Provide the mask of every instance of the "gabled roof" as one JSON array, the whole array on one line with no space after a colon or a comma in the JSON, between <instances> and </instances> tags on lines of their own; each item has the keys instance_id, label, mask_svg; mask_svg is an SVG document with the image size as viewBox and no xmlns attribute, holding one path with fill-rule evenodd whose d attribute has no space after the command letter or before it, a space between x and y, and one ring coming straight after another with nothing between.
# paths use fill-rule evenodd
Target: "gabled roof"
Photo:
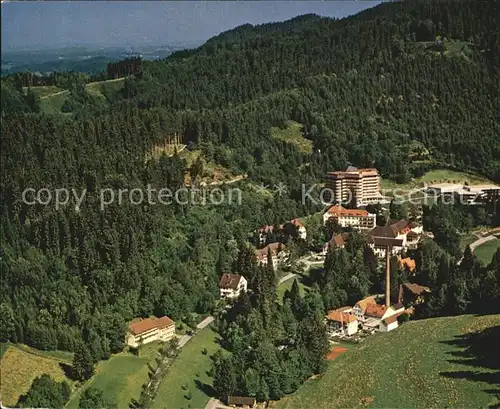
<instances>
[{"instance_id":1,"label":"gabled roof","mask_svg":"<svg viewBox=\"0 0 500 409\"><path fill-rule=\"evenodd\" d=\"M365 313L365 315L378 318L382 318L386 312L388 308L384 305L372 304L368 304Z\"/></svg>"},{"instance_id":2,"label":"gabled roof","mask_svg":"<svg viewBox=\"0 0 500 409\"><path fill-rule=\"evenodd\" d=\"M415 260L414 260L409 257L407 257L403 259L401 258L399 258L399 262L400 262L403 268L408 268L409 271L412 272L414 271L416 267L416 263Z\"/></svg>"},{"instance_id":3,"label":"gabled roof","mask_svg":"<svg viewBox=\"0 0 500 409\"><path fill-rule=\"evenodd\" d=\"M264 225L257 229L258 232L261 233L268 233L273 231L274 230L274 226L270 225Z\"/></svg>"},{"instance_id":4,"label":"gabled roof","mask_svg":"<svg viewBox=\"0 0 500 409\"><path fill-rule=\"evenodd\" d=\"M408 220L402 219L390 225L391 228L396 234L406 232L404 231L409 230L409 224Z\"/></svg>"},{"instance_id":5,"label":"gabled roof","mask_svg":"<svg viewBox=\"0 0 500 409\"><path fill-rule=\"evenodd\" d=\"M406 283L402 285L404 286L403 287L410 291L412 294L416 295L420 295L425 292L430 292L430 288L428 287L422 286L415 283Z\"/></svg>"},{"instance_id":6,"label":"gabled roof","mask_svg":"<svg viewBox=\"0 0 500 409\"><path fill-rule=\"evenodd\" d=\"M153 318L141 319L132 321L129 325L129 329L133 335L138 335L156 328L160 329L175 325L175 322L165 315L164 317L158 318Z\"/></svg>"},{"instance_id":7,"label":"gabled roof","mask_svg":"<svg viewBox=\"0 0 500 409\"><path fill-rule=\"evenodd\" d=\"M376 302L374 296L371 296L367 297L362 300L358 301L355 305L361 309L364 314L366 310L368 305L372 304L376 304Z\"/></svg>"},{"instance_id":8,"label":"gabled roof","mask_svg":"<svg viewBox=\"0 0 500 409\"><path fill-rule=\"evenodd\" d=\"M290 220L289 224L290 223L296 226L297 227L303 227L303 225L298 218L297 218Z\"/></svg>"},{"instance_id":9,"label":"gabled roof","mask_svg":"<svg viewBox=\"0 0 500 409\"><path fill-rule=\"evenodd\" d=\"M389 226L378 226L374 228L369 232L369 236L373 237L386 238L395 238L397 237L397 233Z\"/></svg>"},{"instance_id":10,"label":"gabled roof","mask_svg":"<svg viewBox=\"0 0 500 409\"><path fill-rule=\"evenodd\" d=\"M334 217L343 216L350 216L365 217L369 215L368 211L360 209L347 209L341 206L335 205L330 207L327 211L327 213L328 213Z\"/></svg>"},{"instance_id":11,"label":"gabled roof","mask_svg":"<svg viewBox=\"0 0 500 409\"><path fill-rule=\"evenodd\" d=\"M369 244L373 244L377 246L391 246L402 247L403 245L403 240L401 239L397 239L389 237L369 236L368 235L367 242Z\"/></svg>"},{"instance_id":12,"label":"gabled roof","mask_svg":"<svg viewBox=\"0 0 500 409\"><path fill-rule=\"evenodd\" d=\"M393 315L384 319L383 321L385 325L388 325L392 323L397 322L398 315L396 314L394 315Z\"/></svg>"},{"instance_id":13,"label":"gabled roof","mask_svg":"<svg viewBox=\"0 0 500 409\"><path fill-rule=\"evenodd\" d=\"M419 227L420 227L422 226L418 223L414 221L410 221L408 225L409 228L412 229Z\"/></svg>"},{"instance_id":14,"label":"gabled roof","mask_svg":"<svg viewBox=\"0 0 500 409\"><path fill-rule=\"evenodd\" d=\"M348 323L352 322L357 321L357 318L352 314L336 310L333 310L328 312L327 317L328 320L343 323Z\"/></svg>"},{"instance_id":15,"label":"gabled roof","mask_svg":"<svg viewBox=\"0 0 500 409\"><path fill-rule=\"evenodd\" d=\"M344 246L349 236L349 233L340 233L342 234L333 235L331 240L327 243L330 245L336 247L340 247Z\"/></svg>"},{"instance_id":16,"label":"gabled roof","mask_svg":"<svg viewBox=\"0 0 500 409\"><path fill-rule=\"evenodd\" d=\"M230 396L229 397L228 395L227 401L228 405L252 406L256 403L256 399L253 397Z\"/></svg>"},{"instance_id":17,"label":"gabled roof","mask_svg":"<svg viewBox=\"0 0 500 409\"><path fill-rule=\"evenodd\" d=\"M222 276L219 283L219 288L232 289L237 289L239 283L242 277L243 276L241 276L237 274L232 274L226 273L222 275Z\"/></svg>"},{"instance_id":18,"label":"gabled roof","mask_svg":"<svg viewBox=\"0 0 500 409\"><path fill-rule=\"evenodd\" d=\"M392 306L392 308L396 311L403 308L403 309L405 308L403 304L402 303L398 303Z\"/></svg>"},{"instance_id":19,"label":"gabled roof","mask_svg":"<svg viewBox=\"0 0 500 409\"><path fill-rule=\"evenodd\" d=\"M284 250L285 249L285 245L279 242L275 242L267 245L264 248L255 250L255 254L258 260L267 257L268 251L270 248L272 255L276 255L280 250Z\"/></svg>"},{"instance_id":20,"label":"gabled roof","mask_svg":"<svg viewBox=\"0 0 500 409\"><path fill-rule=\"evenodd\" d=\"M334 310L334 311L343 312L351 311L352 309L352 307L350 306L343 306L345 307L341 307Z\"/></svg>"}]
</instances>

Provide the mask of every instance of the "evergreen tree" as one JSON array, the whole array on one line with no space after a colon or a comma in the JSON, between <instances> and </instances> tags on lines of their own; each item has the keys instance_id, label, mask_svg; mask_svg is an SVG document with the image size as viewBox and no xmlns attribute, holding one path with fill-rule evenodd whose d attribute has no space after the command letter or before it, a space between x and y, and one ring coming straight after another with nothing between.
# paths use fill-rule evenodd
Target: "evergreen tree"
<instances>
[{"instance_id":1,"label":"evergreen tree","mask_svg":"<svg viewBox=\"0 0 500 409\"><path fill-rule=\"evenodd\" d=\"M108 403L104 398L103 393L100 389L94 388L89 386L81 395L78 408L81 409L115 409L116 405Z\"/></svg>"},{"instance_id":2,"label":"evergreen tree","mask_svg":"<svg viewBox=\"0 0 500 409\"><path fill-rule=\"evenodd\" d=\"M71 390L69 386L66 382L56 382L51 379L49 375L44 374L42 376L35 378L27 394L20 397L18 403L18 407L29 408L43 407L47 408L62 409L65 405L69 398Z\"/></svg>"},{"instance_id":3,"label":"evergreen tree","mask_svg":"<svg viewBox=\"0 0 500 409\"><path fill-rule=\"evenodd\" d=\"M226 400L228 396L232 395L236 388L236 376L232 362L230 357L224 357L219 349L214 357L213 372L213 386L218 396L222 399Z\"/></svg>"},{"instance_id":4,"label":"evergreen tree","mask_svg":"<svg viewBox=\"0 0 500 409\"><path fill-rule=\"evenodd\" d=\"M75 379L82 381L89 379L93 375L94 371L94 361L88 349L84 343L80 343L77 348L75 352L72 367L72 372Z\"/></svg>"}]
</instances>

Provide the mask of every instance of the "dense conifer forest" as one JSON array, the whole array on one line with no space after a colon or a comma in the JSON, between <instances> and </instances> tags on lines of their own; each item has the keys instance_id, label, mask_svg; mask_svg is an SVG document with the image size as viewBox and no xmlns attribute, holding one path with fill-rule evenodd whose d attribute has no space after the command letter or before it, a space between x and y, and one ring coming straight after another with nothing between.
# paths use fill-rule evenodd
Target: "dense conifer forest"
<instances>
[{"instance_id":1,"label":"dense conifer forest","mask_svg":"<svg viewBox=\"0 0 500 409\"><path fill-rule=\"evenodd\" d=\"M251 386L261 398L279 397L296 389L301 381L321 369L324 344L314 335L322 332L319 310L367 292L371 284L366 276L349 289L325 285L326 290L300 301L295 288L279 312L272 294L258 286L273 288L273 271L258 270L245 253L248 234L261 225L278 223L322 209L300 201L300 183L320 182L325 172L344 168L349 164L378 167L384 177L403 183L432 169L446 167L480 174L500 183L500 4L495 1L388 2L341 21L308 14L283 23L239 27L213 38L196 50L177 52L161 61L134 63L134 75L127 77L122 91L105 95L106 103L97 103L82 86L90 79L75 74L53 77L54 83L69 82L72 116L39 113L39 101L31 90L24 93L22 75L2 79L1 201L1 340L26 343L40 349L75 350L83 340L96 360L122 350L126 323L137 316L168 315L178 321L193 312L210 313L218 297L218 280L222 271L243 271L260 278L252 283L257 299L240 301L240 332L223 339L235 351L253 322L268 341L260 346L258 358L242 355L230 362L219 356L217 364L233 377L227 367L241 365L232 390L247 392ZM246 174L251 184L242 183L242 204L152 206L114 203L101 210L98 200L101 189L168 187L173 190L185 185L185 175L199 173L178 154L147 160L148 154L168 136L178 134L189 149L201 150L204 163L216 163L236 175ZM68 205L56 210L53 206L27 205L20 198L25 188L70 188L88 193L82 206ZM301 123L304 136L312 142L312 153L272 136L270 127L282 127L291 120ZM426 284L443 286L434 275L436 268L423 249L420 253ZM429 247L447 272L456 261L455 248L439 250ZM456 270L462 281L477 281L486 268L475 265L470 254L465 255L473 271ZM290 187L286 195L265 195L250 184L273 186L281 182ZM435 303L446 303L422 314L465 312L474 305L469 299L458 312L437 296ZM276 364L264 383L256 386L254 373L262 370L270 355ZM490 282L500 282L499 253L487 269ZM279 355L273 344L294 344L292 358ZM285 340L281 330L293 327L294 336ZM296 375L278 381L278 374L290 370ZM278 317L280 324L271 329L271 317ZM224 331L231 321L228 317L219 324ZM429 221L450 216L430 214ZM415 146L426 154L415 157ZM494 289L487 299L498 300ZM307 364L298 357L309 353Z\"/></svg>"}]
</instances>

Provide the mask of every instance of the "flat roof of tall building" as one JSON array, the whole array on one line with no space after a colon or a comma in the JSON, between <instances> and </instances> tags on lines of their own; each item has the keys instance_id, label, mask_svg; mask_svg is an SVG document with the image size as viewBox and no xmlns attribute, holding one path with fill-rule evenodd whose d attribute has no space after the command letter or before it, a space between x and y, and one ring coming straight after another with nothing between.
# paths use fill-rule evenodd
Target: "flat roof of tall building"
<instances>
[{"instance_id":1,"label":"flat roof of tall building","mask_svg":"<svg viewBox=\"0 0 500 409\"><path fill-rule=\"evenodd\" d=\"M364 168L358 169L349 167L344 171L335 171L327 172L327 175L334 176L356 176L354 177L364 176L364 174L373 174L368 176L378 176L379 174L378 170L375 168Z\"/></svg>"}]
</instances>

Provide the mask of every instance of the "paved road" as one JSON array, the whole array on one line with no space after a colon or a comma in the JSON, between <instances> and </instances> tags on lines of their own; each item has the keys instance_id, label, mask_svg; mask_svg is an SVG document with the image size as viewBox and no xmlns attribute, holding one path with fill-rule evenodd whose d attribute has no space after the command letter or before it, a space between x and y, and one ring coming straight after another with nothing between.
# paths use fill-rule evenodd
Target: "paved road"
<instances>
[{"instance_id":1,"label":"paved road","mask_svg":"<svg viewBox=\"0 0 500 409\"><path fill-rule=\"evenodd\" d=\"M210 316L209 316L197 325L197 330L201 330L208 326L209 325L214 321L214 317ZM193 335L182 335L179 339L179 348L182 348L195 334L194 332Z\"/></svg>"},{"instance_id":2,"label":"paved road","mask_svg":"<svg viewBox=\"0 0 500 409\"><path fill-rule=\"evenodd\" d=\"M40 100L47 99L47 98L62 94L68 93L71 91L67 90L63 90L61 91L44 96L40 97Z\"/></svg>"},{"instance_id":3,"label":"paved road","mask_svg":"<svg viewBox=\"0 0 500 409\"><path fill-rule=\"evenodd\" d=\"M493 235L489 235L489 236L479 238L479 239L475 241L471 244L470 245L471 250L474 251L476 247L477 247L483 244L488 241L496 239L497 238Z\"/></svg>"},{"instance_id":4,"label":"paved road","mask_svg":"<svg viewBox=\"0 0 500 409\"><path fill-rule=\"evenodd\" d=\"M471 249L472 252L474 252L475 248L491 240L493 240L497 238L493 235L488 235L490 236L481 237L469 245ZM463 257L458 261L457 265L460 265L463 259Z\"/></svg>"},{"instance_id":5,"label":"paved road","mask_svg":"<svg viewBox=\"0 0 500 409\"><path fill-rule=\"evenodd\" d=\"M303 272L305 273L314 265L321 265L325 262L322 260L316 261L312 261L308 260L305 258L297 260L299 263L303 263L304 265ZM280 278L278 284L281 284L289 280L298 276L299 275L294 273L290 273ZM311 256L305 256L308 258Z\"/></svg>"}]
</instances>

